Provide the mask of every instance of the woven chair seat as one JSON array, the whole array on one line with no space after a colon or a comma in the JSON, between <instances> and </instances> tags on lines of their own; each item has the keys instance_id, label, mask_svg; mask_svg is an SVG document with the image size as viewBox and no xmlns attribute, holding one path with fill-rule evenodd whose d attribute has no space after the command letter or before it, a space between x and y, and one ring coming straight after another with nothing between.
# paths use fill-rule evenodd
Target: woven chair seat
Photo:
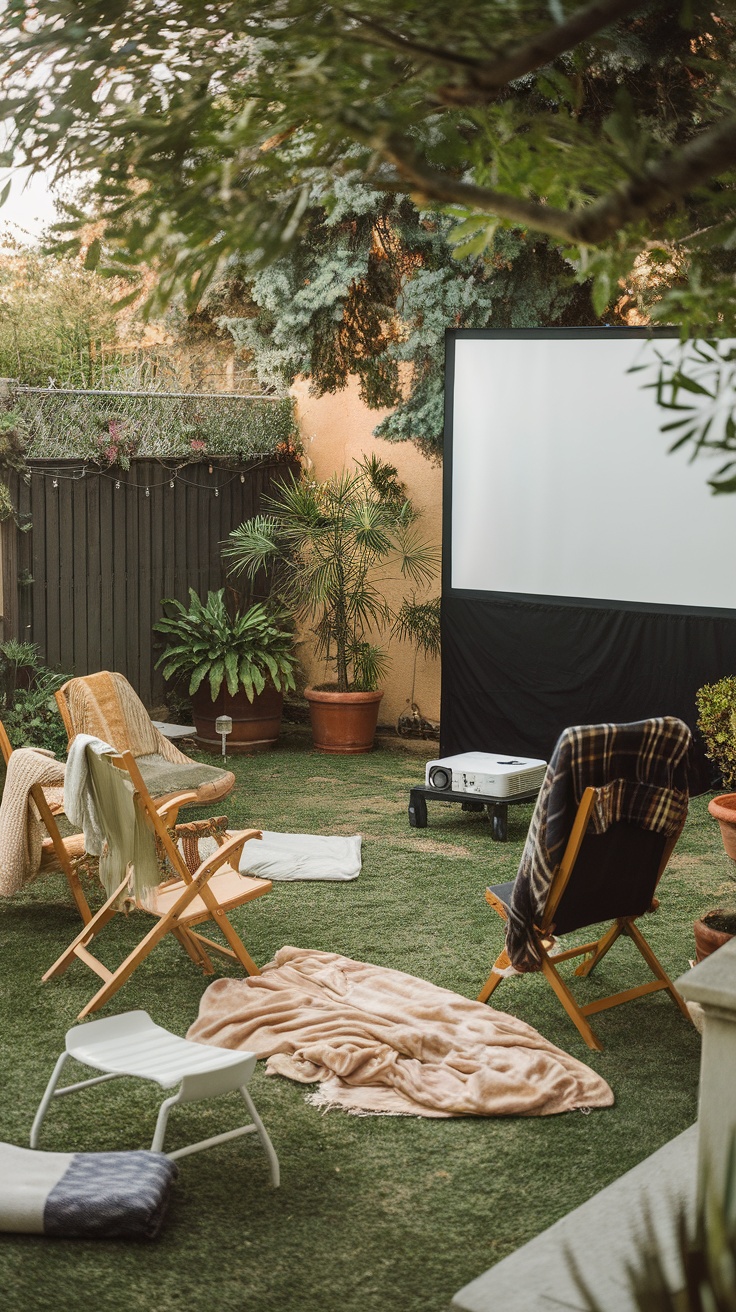
<instances>
[{"instance_id":1,"label":"woven chair seat","mask_svg":"<svg viewBox=\"0 0 736 1312\"><path fill-rule=\"evenodd\" d=\"M171 763L158 754L136 757L136 762L149 793L161 804L184 791L196 791L197 799L190 804L207 806L224 798L233 790L236 781L233 772L221 768L195 762L187 764Z\"/></svg>"}]
</instances>

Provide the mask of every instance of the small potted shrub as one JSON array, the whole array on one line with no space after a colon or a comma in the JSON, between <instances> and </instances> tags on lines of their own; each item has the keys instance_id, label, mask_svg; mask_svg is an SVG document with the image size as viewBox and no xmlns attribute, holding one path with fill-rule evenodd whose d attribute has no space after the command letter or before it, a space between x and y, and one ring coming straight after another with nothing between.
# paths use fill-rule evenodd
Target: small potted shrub
<instances>
[{"instance_id":1,"label":"small potted shrub","mask_svg":"<svg viewBox=\"0 0 736 1312\"><path fill-rule=\"evenodd\" d=\"M694 927L696 950L696 961L699 963L731 939L736 933L736 910L722 909L718 908L708 912L695 922Z\"/></svg>"},{"instance_id":2,"label":"small potted shrub","mask_svg":"<svg viewBox=\"0 0 736 1312\"><path fill-rule=\"evenodd\" d=\"M206 603L191 588L189 609L176 599L162 599L165 617L153 627L168 640L156 664L164 666L164 679L187 674L198 741L206 748L219 749L220 739L214 726L218 716L229 715L234 725L228 743L229 751L248 750L273 745L279 736L284 691L294 688L294 659L291 633L260 603L230 613L225 600L224 589L208 593Z\"/></svg>"},{"instance_id":3,"label":"small potted shrub","mask_svg":"<svg viewBox=\"0 0 736 1312\"><path fill-rule=\"evenodd\" d=\"M394 467L373 456L356 462L356 472L345 470L322 483L293 477L267 502L269 513L247 521L231 533L222 554L230 560L233 572L255 580L263 570L269 573L281 606L298 620L311 621L318 655L334 667L334 680L306 690L315 748L332 753L359 753L369 751L373 744L388 657L371 638L387 628L396 629L397 619L382 592L387 567L393 563L413 584L426 584L438 567L438 553L416 533L416 514Z\"/></svg>"},{"instance_id":4,"label":"small potted shrub","mask_svg":"<svg viewBox=\"0 0 736 1312\"><path fill-rule=\"evenodd\" d=\"M719 768L726 789L736 789L736 676L727 676L713 684L703 686L696 694L696 702L698 710L698 727L704 740L706 756ZM729 792L710 799L708 810L718 820L725 851L732 860L736 860L736 792Z\"/></svg>"}]
</instances>

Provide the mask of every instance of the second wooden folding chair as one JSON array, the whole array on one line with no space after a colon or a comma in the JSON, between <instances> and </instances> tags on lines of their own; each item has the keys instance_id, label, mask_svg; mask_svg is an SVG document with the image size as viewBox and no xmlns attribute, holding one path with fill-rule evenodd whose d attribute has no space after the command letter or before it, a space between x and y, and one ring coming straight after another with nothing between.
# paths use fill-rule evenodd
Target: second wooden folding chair
<instances>
[{"instance_id":1,"label":"second wooden folding chair","mask_svg":"<svg viewBox=\"0 0 736 1312\"><path fill-rule=\"evenodd\" d=\"M134 804L147 820L142 842L150 842L152 851L145 855L158 861L162 880L147 896L136 899L137 908L155 917L156 923L115 970L109 970L88 947L114 918L129 888L128 875L111 892L106 902L43 977L47 981L63 973L76 958L103 980L101 987L79 1013L80 1019L104 1006L167 933L173 934L191 959L209 974L214 972L209 952L213 950L239 962L250 976L260 972L228 918L227 912L266 894L272 887L271 881L241 876L237 868L244 842L260 838L260 830L244 830L228 837L225 831L226 820L196 821L174 828L178 806L191 802L192 793L183 793L157 808L151 800L132 754L96 756L88 749L92 791L103 832L113 833L117 825L113 810L121 811L129 804L132 783ZM224 945L202 935L193 928L211 919L225 938ZM217 839L217 850L200 862L197 839L209 835ZM95 787L95 779L107 781L104 791ZM116 801L110 806L110 789Z\"/></svg>"},{"instance_id":2,"label":"second wooden folding chair","mask_svg":"<svg viewBox=\"0 0 736 1312\"><path fill-rule=\"evenodd\" d=\"M620 821L601 834L589 832L589 824L596 797L596 788L589 787L584 790L560 865L550 886L543 915L533 932L542 972L589 1048L602 1051L602 1046L587 1017L656 991L667 990L683 1014L690 1019L683 1001L635 922L653 907L654 892L682 829L670 836ZM578 976L588 976L622 935L634 942L655 979L583 1005L578 1003L557 969L560 963L582 955L585 959L574 972ZM612 919L613 923L598 939L558 952L553 937ZM487 888L485 898L504 921L508 919L514 881ZM505 949L498 957L477 1000L487 1001L509 971L510 961Z\"/></svg>"}]
</instances>

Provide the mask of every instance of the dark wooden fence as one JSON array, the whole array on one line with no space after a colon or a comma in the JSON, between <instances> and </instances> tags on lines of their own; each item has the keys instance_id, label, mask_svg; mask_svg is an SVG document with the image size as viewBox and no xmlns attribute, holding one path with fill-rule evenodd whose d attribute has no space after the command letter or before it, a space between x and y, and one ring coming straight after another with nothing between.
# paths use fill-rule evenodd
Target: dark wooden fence
<instances>
[{"instance_id":1,"label":"dark wooden fence","mask_svg":"<svg viewBox=\"0 0 736 1312\"><path fill-rule=\"evenodd\" d=\"M295 464L273 457L247 463L235 469L215 458L172 471L154 459L134 459L128 472L116 467L103 470L72 461L30 460L26 474L11 475L10 490L21 524L30 516L30 528L25 533L10 519L2 524L3 637L36 642L47 663L75 675L108 668L125 674L148 707L162 701L163 681L154 664L152 625L161 617L161 597L187 599L190 586L202 596L225 582L219 546L230 530L261 509L262 500Z\"/></svg>"}]
</instances>

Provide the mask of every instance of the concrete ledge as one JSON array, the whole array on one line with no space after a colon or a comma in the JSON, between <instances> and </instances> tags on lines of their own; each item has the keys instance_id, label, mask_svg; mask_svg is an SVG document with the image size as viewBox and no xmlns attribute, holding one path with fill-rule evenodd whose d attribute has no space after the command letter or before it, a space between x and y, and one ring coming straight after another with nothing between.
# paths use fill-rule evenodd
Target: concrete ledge
<instances>
[{"instance_id":1,"label":"concrete ledge","mask_svg":"<svg viewBox=\"0 0 736 1312\"><path fill-rule=\"evenodd\" d=\"M571 1253L596 1296L601 1312L637 1312L627 1288L626 1267L636 1261L636 1243L644 1234L644 1216L649 1213L672 1290L678 1289L679 1273L674 1216L680 1206L685 1206L690 1224L694 1221L696 1188L697 1125L693 1126L578 1208L459 1291L452 1300L452 1308L464 1312L556 1312L562 1309L581 1309L583 1302L569 1270L566 1253ZM564 1171L559 1172L560 1189L564 1189ZM572 1172L575 1162L567 1163Z\"/></svg>"}]
</instances>

